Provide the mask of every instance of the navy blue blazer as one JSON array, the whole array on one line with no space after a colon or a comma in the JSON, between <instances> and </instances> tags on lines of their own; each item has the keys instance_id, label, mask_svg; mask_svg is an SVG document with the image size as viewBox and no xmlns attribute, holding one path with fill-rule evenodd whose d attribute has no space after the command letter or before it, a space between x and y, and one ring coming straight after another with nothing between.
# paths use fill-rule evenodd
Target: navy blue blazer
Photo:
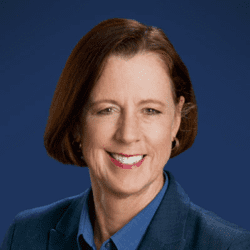
<instances>
[{"instance_id":1,"label":"navy blue blazer","mask_svg":"<svg viewBox=\"0 0 250 250\"><path fill-rule=\"evenodd\" d=\"M250 232L224 220L212 212L206 210L192 203L188 196L180 185L169 171L164 170L167 174L169 178L169 186L160 204L139 245L138 250L212 250L221 249L236 250L250 249ZM0 250L64 250L78 250L77 241L77 236L80 217L83 205L83 199L86 194L86 191L81 194L58 201L47 206L26 210L17 214L14 220L10 226L1 245Z\"/></svg>"}]
</instances>

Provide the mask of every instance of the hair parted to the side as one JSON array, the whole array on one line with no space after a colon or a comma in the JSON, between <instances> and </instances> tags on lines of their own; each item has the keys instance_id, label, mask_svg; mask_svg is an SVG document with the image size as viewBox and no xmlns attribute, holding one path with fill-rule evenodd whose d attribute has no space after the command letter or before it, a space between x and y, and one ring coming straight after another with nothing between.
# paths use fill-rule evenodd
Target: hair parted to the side
<instances>
[{"instance_id":1,"label":"hair parted to the side","mask_svg":"<svg viewBox=\"0 0 250 250\"><path fill-rule=\"evenodd\" d=\"M49 115L44 135L44 145L49 156L64 164L69 164L79 166L87 166L87 163L81 158L82 154L79 151L79 145L76 141L76 126L81 126L81 119L82 113L88 101L91 91L103 72L107 59L112 55L119 56L129 59L139 53L155 52L165 64L172 81L172 94L175 105L179 104L179 96L185 96L185 102L182 109L182 115L180 127L176 136L179 140L179 147L172 150L170 158L177 156L192 146L198 131L198 110L194 92L189 75L188 71L186 67L163 31L159 28L148 26L131 19L115 18L103 21L97 25L84 36L80 40L74 48L68 59L57 84L49 111Z\"/></svg>"}]
</instances>

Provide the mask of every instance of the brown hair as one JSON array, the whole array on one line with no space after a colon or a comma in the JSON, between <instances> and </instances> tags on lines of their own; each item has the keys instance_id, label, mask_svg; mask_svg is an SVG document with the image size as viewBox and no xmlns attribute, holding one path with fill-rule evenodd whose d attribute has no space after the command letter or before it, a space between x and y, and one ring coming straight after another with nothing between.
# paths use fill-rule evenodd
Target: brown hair
<instances>
[{"instance_id":1,"label":"brown hair","mask_svg":"<svg viewBox=\"0 0 250 250\"><path fill-rule=\"evenodd\" d=\"M198 117L198 111L195 97L188 71L186 67L163 31L159 28L148 26L131 19L115 18L103 21L96 26L80 39L70 55L63 70L56 87L49 112L49 115L44 135L44 145L49 156L64 164L69 164L79 166L87 166L87 163L81 158L82 154L79 150L79 144L75 145L76 139L75 132L77 127L81 122L82 113L86 106L92 89L100 77L105 66L107 59L112 55L121 56L125 58L130 58L141 52L152 52L157 53L167 66L168 72L172 80L172 92L175 105L179 103L180 96L185 96L185 102L182 109L182 115L180 127L176 136L179 140L180 146L172 150L170 157L171 159L191 147L197 134L198 127L197 123Z\"/></svg>"}]
</instances>

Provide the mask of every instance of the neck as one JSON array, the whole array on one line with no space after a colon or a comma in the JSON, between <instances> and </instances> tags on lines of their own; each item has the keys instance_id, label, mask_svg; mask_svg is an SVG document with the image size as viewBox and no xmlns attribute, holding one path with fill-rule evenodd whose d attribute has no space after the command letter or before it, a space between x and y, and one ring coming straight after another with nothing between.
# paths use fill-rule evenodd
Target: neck
<instances>
[{"instance_id":1,"label":"neck","mask_svg":"<svg viewBox=\"0 0 250 250\"><path fill-rule=\"evenodd\" d=\"M160 178L149 185L142 188L139 192L131 194L122 194L117 194L113 191L106 188L102 186L99 186L97 182L92 182L93 199L94 203L95 210L94 223L93 222L95 243L101 246L108 239L122 228L128 223L139 213L153 200L163 187L165 181L165 177L163 173L162 179Z\"/></svg>"}]
</instances>

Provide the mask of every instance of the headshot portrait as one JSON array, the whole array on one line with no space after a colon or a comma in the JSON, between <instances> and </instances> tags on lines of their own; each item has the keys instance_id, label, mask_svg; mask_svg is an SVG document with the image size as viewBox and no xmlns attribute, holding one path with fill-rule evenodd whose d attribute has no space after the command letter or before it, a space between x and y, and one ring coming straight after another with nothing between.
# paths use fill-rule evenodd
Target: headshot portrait
<instances>
[{"instance_id":1,"label":"headshot portrait","mask_svg":"<svg viewBox=\"0 0 250 250\"><path fill-rule=\"evenodd\" d=\"M83 249L102 250L107 249L154 250L177 249L181 250L250 249L250 231L240 226L194 201L173 171L168 168L170 161L189 154L197 139L200 110L197 100L199 94L191 80L189 68L179 54L167 33L162 29L135 19L114 17L105 19L86 31L74 46L64 65L54 90L43 135L43 142L47 155L53 160L70 168L77 167L78 173L88 173L91 185L77 194L18 212L5 233L0 250L41 249ZM189 170L193 162L189 157L181 167ZM61 174L59 170L54 181L55 189ZM69 187L74 180L65 178L65 186ZM189 178L189 182L195 182L195 178ZM181 166L172 164L177 170Z\"/></svg>"}]
</instances>

